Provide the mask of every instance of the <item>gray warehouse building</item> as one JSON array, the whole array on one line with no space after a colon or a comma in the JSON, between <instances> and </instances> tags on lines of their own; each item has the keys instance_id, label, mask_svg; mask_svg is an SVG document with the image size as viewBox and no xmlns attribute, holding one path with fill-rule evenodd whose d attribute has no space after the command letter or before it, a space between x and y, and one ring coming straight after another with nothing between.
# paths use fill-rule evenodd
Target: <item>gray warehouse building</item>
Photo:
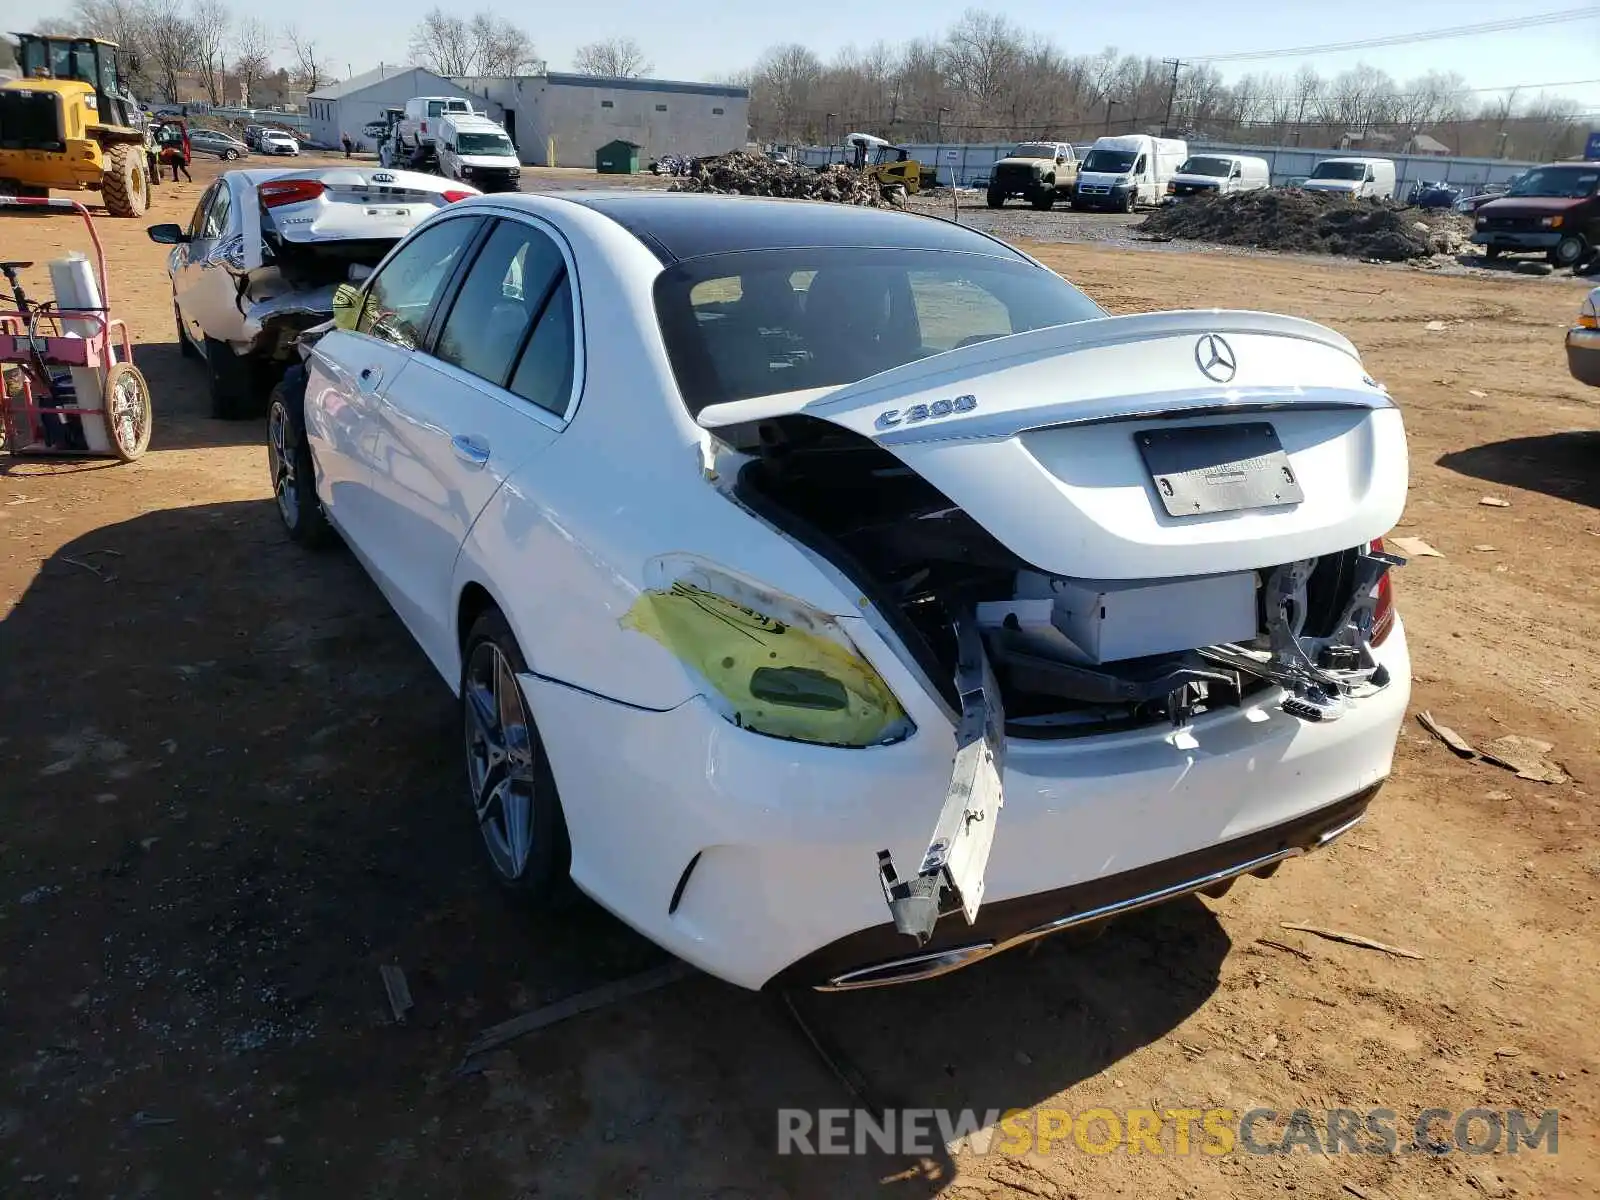
<instances>
[{"instance_id":1,"label":"gray warehouse building","mask_svg":"<svg viewBox=\"0 0 1600 1200\"><path fill-rule=\"evenodd\" d=\"M749 91L742 87L651 79L624 79L561 73L528 76L459 78L454 80L502 122L518 147L520 159L527 164L594 167L596 151L616 139L638 144L642 163L666 154L702 156L743 148L749 138Z\"/></svg>"},{"instance_id":2,"label":"gray warehouse building","mask_svg":"<svg viewBox=\"0 0 1600 1200\"><path fill-rule=\"evenodd\" d=\"M314 143L329 147L338 147L342 132L366 144L361 131L367 123L382 119L386 108L404 106L406 101L417 96L449 96L472 97L477 108L498 121L502 115L498 105L484 104L480 94L471 93L451 80L421 68L391 65L380 67L343 81L322 86L307 97L310 138Z\"/></svg>"}]
</instances>

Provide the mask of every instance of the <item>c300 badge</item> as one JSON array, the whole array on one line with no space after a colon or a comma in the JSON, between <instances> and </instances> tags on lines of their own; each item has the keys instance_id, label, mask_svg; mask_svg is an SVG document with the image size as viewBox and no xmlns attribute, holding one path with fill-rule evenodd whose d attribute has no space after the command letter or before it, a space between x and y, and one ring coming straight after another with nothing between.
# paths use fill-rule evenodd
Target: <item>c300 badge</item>
<instances>
[{"instance_id":1,"label":"c300 badge","mask_svg":"<svg viewBox=\"0 0 1600 1200\"><path fill-rule=\"evenodd\" d=\"M978 404L977 398L969 393L950 399L941 399L928 404L916 404L904 410L892 409L880 413L875 420L875 427L881 430L903 425L909 425L975 410Z\"/></svg>"}]
</instances>

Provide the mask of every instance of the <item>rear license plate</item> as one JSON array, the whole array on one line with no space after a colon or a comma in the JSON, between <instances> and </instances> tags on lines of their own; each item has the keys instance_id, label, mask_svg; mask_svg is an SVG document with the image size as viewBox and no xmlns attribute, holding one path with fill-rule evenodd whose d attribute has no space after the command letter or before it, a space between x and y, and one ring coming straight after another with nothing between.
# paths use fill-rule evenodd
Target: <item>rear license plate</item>
<instances>
[{"instance_id":1,"label":"rear license plate","mask_svg":"<svg viewBox=\"0 0 1600 1200\"><path fill-rule=\"evenodd\" d=\"M1134 438L1166 512L1173 517L1205 515L1271 507L1299 502L1305 498L1275 429L1269 422L1137 431Z\"/></svg>"}]
</instances>

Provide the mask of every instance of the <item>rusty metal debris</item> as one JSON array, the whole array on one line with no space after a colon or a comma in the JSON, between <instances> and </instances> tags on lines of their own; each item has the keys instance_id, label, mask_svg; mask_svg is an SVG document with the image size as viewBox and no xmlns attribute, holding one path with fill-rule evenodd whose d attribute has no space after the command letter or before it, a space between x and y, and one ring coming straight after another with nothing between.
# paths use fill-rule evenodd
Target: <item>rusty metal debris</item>
<instances>
[{"instance_id":1,"label":"rusty metal debris","mask_svg":"<svg viewBox=\"0 0 1600 1200\"><path fill-rule=\"evenodd\" d=\"M861 172L842 164L832 164L819 170L775 161L762 155L736 151L727 154L694 160L687 176L672 184L668 190L817 200L871 207L889 207L877 182Z\"/></svg>"}]
</instances>

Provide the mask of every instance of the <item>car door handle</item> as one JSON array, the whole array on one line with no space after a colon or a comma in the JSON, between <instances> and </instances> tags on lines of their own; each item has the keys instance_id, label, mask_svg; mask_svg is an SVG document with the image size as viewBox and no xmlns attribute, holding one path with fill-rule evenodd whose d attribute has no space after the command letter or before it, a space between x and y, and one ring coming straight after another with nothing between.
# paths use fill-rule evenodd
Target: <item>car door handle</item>
<instances>
[{"instance_id":1,"label":"car door handle","mask_svg":"<svg viewBox=\"0 0 1600 1200\"><path fill-rule=\"evenodd\" d=\"M459 435L452 438L451 447L457 457L474 466L483 466L490 458L490 449L486 444L470 436Z\"/></svg>"},{"instance_id":2,"label":"car door handle","mask_svg":"<svg viewBox=\"0 0 1600 1200\"><path fill-rule=\"evenodd\" d=\"M381 382L383 375L382 370L375 366L368 366L360 371L358 375L358 386L364 392L370 392L376 389Z\"/></svg>"}]
</instances>

